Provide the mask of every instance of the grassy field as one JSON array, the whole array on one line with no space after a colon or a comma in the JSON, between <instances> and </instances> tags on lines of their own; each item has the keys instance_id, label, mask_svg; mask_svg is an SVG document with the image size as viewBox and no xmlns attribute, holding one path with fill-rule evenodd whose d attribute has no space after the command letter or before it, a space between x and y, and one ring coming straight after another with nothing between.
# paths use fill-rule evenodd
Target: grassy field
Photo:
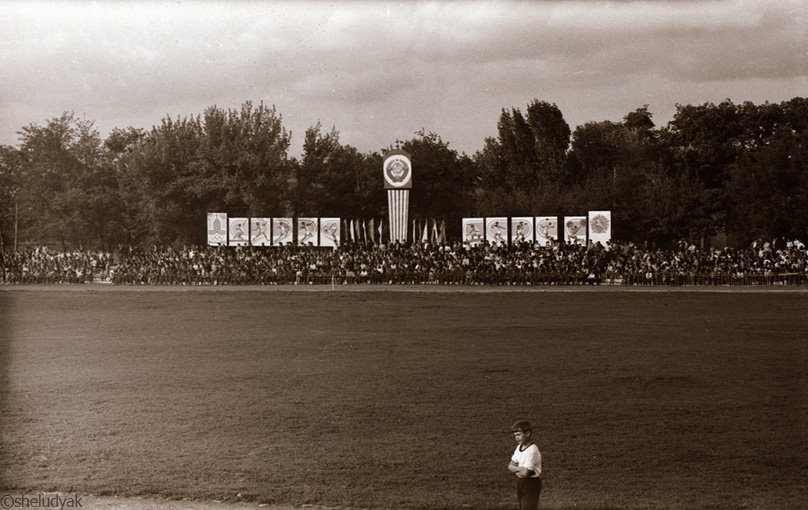
<instances>
[{"instance_id":1,"label":"grassy field","mask_svg":"<svg viewBox=\"0 0 808 510\"><path fill-rule=\"evenodd\" d=\"M0 291L1 486L10 491L59 490L69 492L325 505L364 508L515 508L512 481L506 468L513 446L509 425L522 416L535 421L545 466L542 508L802 509L808 500L808 293L604 292L337 292L88 290Z\"/></svg>"}]
</instances>

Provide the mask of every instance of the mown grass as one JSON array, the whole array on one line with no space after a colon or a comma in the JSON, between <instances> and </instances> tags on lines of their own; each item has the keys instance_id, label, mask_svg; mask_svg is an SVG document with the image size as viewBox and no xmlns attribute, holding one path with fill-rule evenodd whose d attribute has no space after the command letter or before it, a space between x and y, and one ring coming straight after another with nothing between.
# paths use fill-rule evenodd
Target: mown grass
<instances>
[{"instance_id":1,"label":"mown grass","mask_svg":"<svg viewBox=\"0 0 808 510\"><path fill-rule=\"evenodd\" d=\"M0 292L2 312L2 487L19 491L58 490L88 493L388 508L514 508L512 482L505 468L512 450L511 421L524 417L535 421L545 464L543 508L735 508L798 509L808 501L808 364L808 293L529 293L262 292L224 291L142 291Z\"/></svg>"}]
</instances>

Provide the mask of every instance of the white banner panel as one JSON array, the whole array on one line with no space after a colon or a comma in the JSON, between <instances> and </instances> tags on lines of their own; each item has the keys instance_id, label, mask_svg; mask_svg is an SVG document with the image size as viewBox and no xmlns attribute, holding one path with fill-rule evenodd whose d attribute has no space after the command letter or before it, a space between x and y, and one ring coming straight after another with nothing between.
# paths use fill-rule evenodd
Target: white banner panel
<instances>
[{"instance_id":1,"label":"white banner panel","mask_svg":"<svg viewBox=\"0 0 808 510\"><path fill-rule=\"evenodd\" d=\"M318 239L318 218L297 218L297 234L298 246L319 246Z\"/></svg>"},{"instance_id":2,"label":"white banner panel","mask_svg":"<svg viewBox=\"0 0 808 510\"><path fill-rule=\"evenodd\" d=\"M589 229L589 240L593 243L600 243L605 247L611 239L611 211L589 211L588 215L589 219L588 223Z\"/></svg>"},{"instance_id":3,"label":"white banner panel","mask_svg":"<svg viewBox=\"0 0 808 510\"><path fill-rule=\"evenodd\" d=\"M484 238L483 224L484 222L483 218L462 218L462 239L464 243L468 243L471 245L477 245L483 242Z\"/></svg>"},{"instance_id":4,"label":"white banner panel","mask_svg":"<svg viewBox=\"0 0 808 510\"><path fill-rule=\"evenodd\" d=\"M249 244L249 223L247 218L229 218L229 227L228 232L229 236L228 245L233 246L243 246Z\"/></svg>"},{"instance_id":5,"label":"white banner panel","mask_svg":"<svg viewBox=\"0 0 808 510\"><path fill-rule=\"evenodd\" d=\"M409 189L387 189L388 199L388 210L390 241L392 243L398 241L402 243L406 243L408 239L408 231ZM418 235L414 231L413 236Z\"/></svg>"},{"instance_id":6,"label":"white banner panel","mask_svg":"<svg viewBox=\"0 0 808 510\"><path fill-rule=\"evenodd\" d=\"M517 244L534 241L534 231L533 227L534 221L533 217L512 217L510 224L510 234L511 244Z\"/></svg>"},{"instance_id":7,"label":"white banner panel","mask_svg":"<svg viewBox=\"0 0 808 510\"><path fill-rule=\"evenodd\" d=\"M340 218L320 218L320 246L332 247L336 247L340 245Z\"/></svg>"},{"instance_id":8,"label":"white banner panel","mask_svg":"<svg viewBox=\"0 0 808 510\"><path fill-rule=\"evenodd\" d=\"M571 216L569 217L564 217L564 239L567 243L574 244L586 244L587 224L587 217L583 216Z\"/></svg>"},{"instance_id":9,"label":"white banner panel","mask_svg":"<svg viewBox=\"0 0 808 510\"><path fill-rule=\"evenodd\" d=\"M250 244L253 246L268 246L271 244L270 233L271 219L266 217L262 217L258 218L250 218Z\"/></svg>"},{"instance_id":10,"label":"white banner panel","mask_svg":"<svg viewBox=\"0 0 808 510\"><path fill-rule=\"evenodd\" d=\"M209 246L227 245L227 213L207 213L207 242Z\"/></svg>"},{"instance_id":11,"label":"white banner panel","mask_svg":"<svg viewBox=\"0 0 808 510\"><path fill-rule=\"evenodd\" d=\"M508 222L506 217L494 217L485 219L486 231L486 242L489 244L503 245L508 243L508 237L507 226Z\"/></svg>"},{"instance_id":12,"label":"white banner panel","mask_svg":"<svg viewBox=\"0 0 808 510\"><path fill-rule=\"evenodd\" d=\"M538 244L542 246L545 246L549 243L558 239L558 218L554 216L549 217L545 216L544 217L535 217L535 239Z\"/></svg>"},{"instance_id":13,"label":"white banner panel","mask_svg":"<svg viewBox=\"0 0 808 510\"><path fill-rule=\"evenodd\" d=\"M293 243L293 223L291 218L272 218L272 246L280 246Z\"/></svg>"}]
</instances>

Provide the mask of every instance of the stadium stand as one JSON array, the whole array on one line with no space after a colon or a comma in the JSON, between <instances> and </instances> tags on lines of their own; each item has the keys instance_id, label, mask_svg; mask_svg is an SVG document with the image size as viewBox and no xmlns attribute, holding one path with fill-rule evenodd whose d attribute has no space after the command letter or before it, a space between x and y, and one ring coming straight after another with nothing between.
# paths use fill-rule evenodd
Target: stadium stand
<instances>
[{"instance_id":1,"label":"stadium stand","mask_svg":"<svg viewBox=\"0 0 808 510\"><path fill-rule=\"evenodd\" d=\"M561 243L544 246L525 244L514 246L470 246L457 243L444 245L420 244L378 246L347 243L338 249L290 246L269 248L232 247L138 248L118 248L113 253L78 250L57 253L44 248L22 252L1 254L3 271L0 276L3 284L54 284L103 282L122 285L365 284L523 285L808 285L808 266L805 246L798 241L777 244L759 241L748 248L739 250L729 248L700 250L692 244L681 242L675 249L665 250L645 247L630 243L612 243L607 249L599 244L589 247Z\"/></svg>"}]
</instances>

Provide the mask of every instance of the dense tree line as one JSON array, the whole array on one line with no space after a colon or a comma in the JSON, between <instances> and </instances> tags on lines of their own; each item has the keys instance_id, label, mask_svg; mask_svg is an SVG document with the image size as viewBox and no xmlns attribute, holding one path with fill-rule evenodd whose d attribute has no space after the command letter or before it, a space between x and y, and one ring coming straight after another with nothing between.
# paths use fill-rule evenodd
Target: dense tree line
<instances>
[{"instance_id":1,"label":"dense tree line","mask_svg":"<svg viewBox=\"0 0 808 510\"><path fill-rule=\"evenodd\" d=\"M646 105L626 114L621 122L589 122L571 130L557 105L535 99L524 108L503 109L496 122L497 136L486 139L481 149L471 156L456 151L436 133L422 131L377 152L363 153L341 142L336 128L326 132L319 123L304 133L303 151L299 158L289 156L291 137L275 107L247 102L234 111L212 106L199 115L164 119L150 130L115 128L104 140L90 122L68 112L45 123L22 127L18 147L0 146L0 246L7 250L13 242L108 248L117 245L204 243L204 213L215 210L243 216L337 216L345 218L383 217L387 210L380 171L383 151L397 147L411 153L415 170L411 206L413 219L445 219L451 239L459 237L460 217L476 215L572 215L595 209L613 210L615 238L663 245L682 239L705 239L723 233L736 245L761 237L808 238L808 99L796 98L781 103L677 105L675 116L666 126L657 127Z\"/></svg>"}]
</instances>

